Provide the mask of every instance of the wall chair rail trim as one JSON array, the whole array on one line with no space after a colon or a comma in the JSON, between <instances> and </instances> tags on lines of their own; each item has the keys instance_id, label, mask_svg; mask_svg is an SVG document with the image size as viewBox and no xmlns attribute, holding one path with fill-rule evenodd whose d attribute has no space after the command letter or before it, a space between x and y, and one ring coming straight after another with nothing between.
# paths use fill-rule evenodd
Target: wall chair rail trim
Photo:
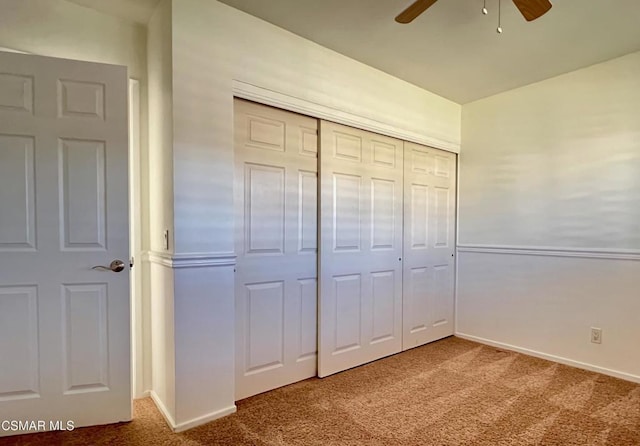
<instances>
[{"instance_id":1,"label":"wall chair rail trim","mask_svg":"<svg viewBox=\"0 0 640 446\"><path fill-rule=\"evenodd\" d=\"M529 246L507 245L498 245L476 244L459 243L456 250L460 253L471 253L496 254L540 256L553 257L569 257L599 259L619 260L640 261L640 250L619 249L586 248L564 247Z\"/></svg>"},{"instance_id":2,"label":"wall chair rail trim","mask_svg":"<svg viewBox=\"0 0 640 446\"><path fill-rule=\"evenodd\" d=\"M236 255L232 253L184 253L176 254L153 251L149 251L144 254L144 260L148 262L162 265L171 268L184 268L207 267L232 267L236 265Z\"/></svg>"}]
</instances>

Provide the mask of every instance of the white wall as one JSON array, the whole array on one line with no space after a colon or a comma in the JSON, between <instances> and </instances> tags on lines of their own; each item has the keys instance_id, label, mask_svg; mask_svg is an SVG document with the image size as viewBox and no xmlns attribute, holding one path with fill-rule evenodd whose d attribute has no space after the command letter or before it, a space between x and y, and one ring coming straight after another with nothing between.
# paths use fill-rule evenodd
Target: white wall
<instances>
[{"instance_id":1,"label":"white wall","mask_svg":"<svg viewBox=\"0 0 640 446\"><path fill-rule=\"evenodd\" d=\"M270 24L213 0L181 0L174 3L173 44L174 70L174 104L175 222L176 252L233 252L232 159L232 107L233 103L232 80L236 80L383 123L421 135L432 140L455 146L460 142L460 106L452 102L327 49Z\"/></svg>"},{"instance_id":2,"label":"white wall","mask_svg":"<svg viewBox=\"0 0 640 446\"><path fill-rule=\"evenodd\" d=\"M458 333L533 351L640 380L640 350L636 347L640 334L640 104L640 52L504 93L463 106L460 190L457 326ZM602 345L590 344L590 326L603 328Z\"/></svg>"},{"instance_id":3,"label":"white wall","mask_svg":"<svg viewBox=\"0 0 640 446\"><path fill-rule=\"evenodd\" d=\"M173 197L174 250L169 256L155 255L155 263L174 267L175 407L160 400L177 431L234 411L234 281L233 132L233 83L238 81L290 98L362 118L390 129L397 129L433 144L458 150L460 140L460 106L456 104L378 71L213 0L181 0L172 2L173 114Z\"/></svg>"},{"instance_id":4,"label":"white wall","mask_svg":"<svg viewBox=\"0 0 640 446\"><path fill-rule=\"evenodd\" d=\"M148 24L148 36L147 47L148 51L147 64L149 88L149 177L150 249L155 252L169 252L173 250L172 236L173 232L173 115L172 40L171 0L163 0L158 5ZM170 241L168 250L165 246L164 230L169 230Z\"/></svg>"},{"instance_id":5,"label":"white wall","mask_svg":"<svg viewBox=\"0 0 640 446\"><path fill-rule=\"evenodd\" d=\"M111 16L62 0L0 0L0 46L40 55L122 65L127 66L131 78L142 79L146 76L145 39L146 32L143 26L121 20Z\"/></svg>"},{"instance_id":6,"label":"white wall","mask_svg":"<svg viewBox=\"0 0 640 446\"><path fill-rule=\"evenodd\" d=\"M175 425L175 350L174 313L174 279L172 270L165 260L172 247L166 248L163 233L166 228L173 235L173 122L172 99L172 13L170 0L164 0L159 3L148 24L147 57L148 68L149 100L149 215L150 253L146 260L151 260L149 267L150 301L149 315L151 323L151 367L152 377L151 394L170 424Z\"/></svg>"},{"instance_id":7,"label":"white wall","mask_svg":"<svg viewBox=\"0 0 640 446\"><path fill-rule=\"evenodd\" d=\"M133 191L143 204L140 214L141 220L137 229L142 243L133 254L137 260L133 273L138 283L142 282L145 266L141 263L142 251L148 249L148 235L144 228L148 227L148 212L146 195L147 175L147 117L146 94L147 90L146 73L146 30L144 26L129 22L62 0L0 0L0 46L39 55L121 65L128 67L128 77L139 80L141 105L140 128L140 165L137 174L140 179L140 190ZM144 318L142 327L133 326L133 330L142 331L141 336L134 349L138 354L136 361L135 393L139 397L150 385L150 353L146 347L149 337L148 318ZM133 308L141 308L146 314L148 305L148 290L144 289L134 297L139 300Z\"/></svg>"}]
</instances>

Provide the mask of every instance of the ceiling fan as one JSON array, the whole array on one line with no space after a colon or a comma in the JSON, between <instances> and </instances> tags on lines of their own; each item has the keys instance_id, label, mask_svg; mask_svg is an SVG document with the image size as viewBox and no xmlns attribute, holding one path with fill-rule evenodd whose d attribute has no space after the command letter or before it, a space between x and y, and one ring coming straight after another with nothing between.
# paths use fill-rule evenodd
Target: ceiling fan
<instances>
[{"instance_id":1,"label":"ceiling fan","mask_svg":"<svg viewBox=\"0 0 640 446\"><path fill-rule=\"evenodd\" d=\"M552 6L549 0L513 0L513 2L528 22L534 20L545 14ZM412 21L434 4L438 0L417 0L395 18L397 22L405 24Z\"/></svg>"}]
</instances>

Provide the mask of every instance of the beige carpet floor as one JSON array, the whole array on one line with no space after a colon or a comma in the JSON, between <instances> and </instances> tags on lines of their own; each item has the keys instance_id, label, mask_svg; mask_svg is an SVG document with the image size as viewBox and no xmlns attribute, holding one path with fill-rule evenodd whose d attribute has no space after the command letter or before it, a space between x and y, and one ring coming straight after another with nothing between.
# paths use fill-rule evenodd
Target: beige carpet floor
<instances>
[{"instance_id":1,"label":"beige carpet floor","mask_svg":"<svg viewBox=\"0 0 640 446\"><path fill-rule=\"evenodd\" d=\"M467 445L492 446L515 445L596 445L629 446L640 445L640 385L451 337L441 341L400 354L324 379L311 379L238 402L238 413L180 434L171 433L150 399L135 401L135 421L116 425L78 429L71 432L28 435L0 440L0 444L31 445L246 445L265 446L288 445L381 445Z\"/></svg>"}]
</instances>

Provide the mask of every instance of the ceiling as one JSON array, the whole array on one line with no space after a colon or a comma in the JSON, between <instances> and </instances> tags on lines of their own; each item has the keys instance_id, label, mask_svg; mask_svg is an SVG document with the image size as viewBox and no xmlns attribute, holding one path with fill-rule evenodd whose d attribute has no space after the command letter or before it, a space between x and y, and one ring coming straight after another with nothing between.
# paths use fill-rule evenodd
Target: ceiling
<instances>
[{"instance_id":1,"label":"ceiling","mask_svg":"<svg viewBox=\"0 0 640 446\"><path fill-rule=\"evenodd\" d=\"M73 3L88 7L120 18L126 20L142 24L147 24L155 8L160 0L67 0Z\"/></svg>"},{"instance_id":2,"label":"ceiling","mask_svg":"<svg viewBox=\"0 0 640 446\"><path fill-rule=\"evenodd\" d=\"M502 0L502 34L496 34L498 0L486 0L490 15L482 15L483 0L441 0L410 24L400 26L393 18L414 0L220 0L225 3L418 86L462 104L640 50L640 0L551 0L554 6L544 17L527 23L510 0ZM131 21L146 24L159 0L68 0Z\"/></svg>"},{"instance_id":3,"label":"ceiling","mask_svg":"<svg viewBox=\"0 0 640 446\"><path fill-rule=\"evenodd\" d=\"M221 0L222 2L272 23L336 51L461 104L525 85L632 52L640 50L640 0L551 0L554 6L545 16L527 23L510 0L502 0L502 34L496 33L498 0L486 0L490 15L482 15L483 0L441 0L410 24L401 26L393 18L414 0Z\"/></svg>"}]
</instances>

